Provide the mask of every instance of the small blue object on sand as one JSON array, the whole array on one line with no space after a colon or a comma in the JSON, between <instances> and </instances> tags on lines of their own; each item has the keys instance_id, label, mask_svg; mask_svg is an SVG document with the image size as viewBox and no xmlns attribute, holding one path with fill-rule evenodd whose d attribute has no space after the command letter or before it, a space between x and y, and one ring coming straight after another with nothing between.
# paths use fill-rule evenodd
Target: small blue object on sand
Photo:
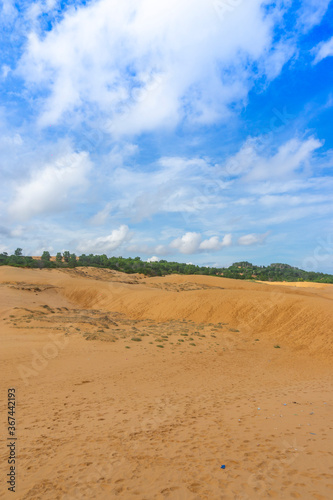
<instances>
[{"instance_id":1,"label":"small blue object on sand","mask_svg":"<svg viewBox=\"0 0 333 500\"><path fill-rule=\"evenodd\" d=\"M221 465L221 469L225 469L226 466L225 465Z\"/></svg>"}]
</instances>

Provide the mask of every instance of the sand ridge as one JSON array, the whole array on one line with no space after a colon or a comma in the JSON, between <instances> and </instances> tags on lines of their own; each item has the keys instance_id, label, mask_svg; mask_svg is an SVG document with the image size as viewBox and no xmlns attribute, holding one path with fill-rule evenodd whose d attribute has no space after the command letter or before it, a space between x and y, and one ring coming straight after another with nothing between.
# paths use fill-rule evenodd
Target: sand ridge
<instances>
[{"instance_id":1,"label":"sand ridge","mask_svg":"<svg viewBox=\"0 0 333 500\"><path fill-rule=\"evenodd\" d=\"M202 276L167 276L163 278L143 278L104 270L92 269L88 281L81 276L81 270L76 270L69 273L57 272L56 279L52 277L53 283L57 283L62 296L84 308L93 308L124 313L133 319L151 319L162 321L185 319L197 322L217 322L225 320L253 336L262 333L266 336L292 344L300 348L305 348L324 354L333 350L333 337L327 333L333 331L333 314L332 309L333 285L327 285L322 294L322 289L311 288L282 288L281 286Z\"/></svg>"},{"instance_id":2,"label":"sand ridge","mask_svg":"<svg viewBox=\"0 0 333 500\"><path fill-rule=\"evenodd\" d=\"M2 394L14 384L18 395L19 474L17 499L133 499L229 499L282 498L329 499L333 495L332 410L332 310L333 286L306 289L201 276L171 276L152 278L93 268L66 270L35 270L0 267L1 375ZM6 474L6 452L1 452L0 477ZM12 498L3 487L0 497ZM1 411L5 410L5 401L1 401Z\"/></svg>"}]
</instances>

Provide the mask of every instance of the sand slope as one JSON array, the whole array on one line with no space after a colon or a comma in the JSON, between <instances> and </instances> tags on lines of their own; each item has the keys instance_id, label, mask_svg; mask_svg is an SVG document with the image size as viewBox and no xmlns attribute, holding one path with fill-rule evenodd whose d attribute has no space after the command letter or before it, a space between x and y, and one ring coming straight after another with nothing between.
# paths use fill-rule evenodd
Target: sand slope
<instances>
[{"instance_id":1,"label":"sand slope","mask_svg":"<svg viewBox=\"0 0 333 500\"><path fill-rule=\"evenodd\" d=\"M169 276L162 278L149 278L90 268L70 270L27 270L4 267L0 269L1 373L1 412L5 416L7 388L14 386L17 391L19 470L16 499L165 499L227 499L284 498L327 499L333 497L332 378L333 286L307 287L284 286L200 276ZM0 471L2 479L8 471L7 450L2 445ZM0 498L13 498L2 482ZM7 437L6 422L2 418L1 435Z\"/></svg>"}]
</instances>

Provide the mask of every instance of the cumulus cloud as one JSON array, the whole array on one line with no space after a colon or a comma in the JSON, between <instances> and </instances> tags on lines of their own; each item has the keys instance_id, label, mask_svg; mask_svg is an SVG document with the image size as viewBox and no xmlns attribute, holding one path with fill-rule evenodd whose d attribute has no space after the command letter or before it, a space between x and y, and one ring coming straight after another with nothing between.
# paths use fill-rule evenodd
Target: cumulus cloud
<instances>
[{"instance_id":1,"label":"cumulus cloud","mask_svg":"<svg viewBox=\"0 0 333 500\"><path fill-rule=\"evenodd\" d=\"M251 234L245 235L243 236L238 239L238 244L240 245L247 246L260 244L264 243L264 242L269 234L269 232L267 232L263 234Z\"/></svg>"},{"instance_id":2,"label":"cumulus cloud","mask_svg":"<svg viewBox=\"0 0 333 500\"><path fill-rule=\"evenodd\" d=\"M52 163L48 164L40 170L33 171L29 180L18 185L15 189L15 193L14 198L9 206L9 213L12 218L18 220L27 220L37 215L54 213L68 208L74 200L87 186L87 174L92 166L87 152L70 153L57 159Z\"/></svg>"},{"instance_id":3,"label":"cumulus cloud","mask_svg":"<svg viewBox=\"0 0 333 500\"><path fill-rule=\"evenodd\" d=\"M201 239L201 235L197 233L193 232L189 232L181 237L177 238L170 243L170 248L175 249L184 254L192 254L197 252L200 245Z\"/></svg>"},{"instance_id":4,"label":"cumulus cloud","mask_svg":"<svg viewBox=\"0 0 333 500\"><path fill-rule=\"evenodd\" d=\"M201 251L217 251L221 249L226 246L230 246L232 243L232 238L231 234L226 234L221 242L216 235L203 241L201 234L194 232L188 232L182 236L175 239L169 244L169 248L178 250L181 254L192 254L197 253Z\"/></svg>"},{"instance_id":5,"label":"cumulus cloud","mask_svg":"<svg viewBox=\"0 0 333 500\"><path fill-rule=\"evenodd\" d=\"M209 239L205 240L200 243L199 248L203 250L215 250L219 249L221 244L217 236L214 236Z\"/></svg>"},{"instance_id":6,"label":"cumulus cloud","mask_svg":"<svg viewBox=\"0 0 333 500\"><path fill-rule=\"evenodd\" d=\"M332 38L325 42L320 43L314 50L316 54L314 61L314 65L318 63L322 60L328 57L333 56L333 36Z\"/></svg>"},{"instance_id":7,"label":"cumulus cloud","mask_svg":"<svg viewBox=\"0 0 333 500\"><path fill-rule=\"evenodd\" d=\"M118 248L125 242L130 240L131 236L129 229L127 225L121 225L118 229L114 229L110 234L106 236L102 236L94 238L81 241L77 246L78 252L89 253L103 253L112 251Z\"/></svg>"},{"instance_id":8,"label":"cumulus cloud","mask_svg":"<svg viewBox=\"0 0 333 500\"><path fill-rule=\"evenodd\" d=\"M223 238L222 242L222 246L225 247L231 246L232 244L232 235L230 234L226 234Z\"/></svg>"},{"instance_id":9,"label":"cumulus cloud","mask_svg":"<svg viewBox=\"0 0 333 500\"><path fill-rule=\"evenodd\" d=\"M228 234L224 236L222 241L219 241L219 238L216 236L212 237L209 239L205 240L200 243L199 248L201 250L218 250L224 247L229 246L232 244L232 234Z\"/></svg>"},{"instance_id":10,"label":"cumulus cloud","mask_svg":"<svg viewBox=\"0 0 333 500\"><path fill-rule=\"evenodd\" d=\"M160 259L156 256L152 256L152 257L147 259L147 262L159 262Z\"/></svg>"},{"instance_id":11,"label":"cumulus cloud","mask_svg":"<svg viewBox=\"0 0 333 500\"><path fill-rule=\"evenodd\" d=\"M56 124L67 113L79 108L87 114L98 109L105 119L105 124L111 133L139 133L167 126L173 127L185 118L191 122L210 123L230 116L230 105L245 99L256 78L261 77L273 78L280 72L283 65L294 51L286 42L274 44L274 25L284 13L279 3L267 12L263 0L249 0L234 8L222 19L213 1L191 0L129 0L125 2L114 0L100 0L68 11L42 38L37 29L30 33L26 49L18 67L18 72L32 88L46 89L49 93L44 102L40 118L41 125ZM35 18L42 8L37 4Z\"/></svg>"}]
</instances>

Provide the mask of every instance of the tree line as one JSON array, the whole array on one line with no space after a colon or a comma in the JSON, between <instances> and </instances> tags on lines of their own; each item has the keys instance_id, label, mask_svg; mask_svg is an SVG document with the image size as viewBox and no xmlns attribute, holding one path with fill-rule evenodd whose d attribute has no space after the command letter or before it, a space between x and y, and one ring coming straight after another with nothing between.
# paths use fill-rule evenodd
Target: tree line
<instances>
[{"instance_id":1,"label":"tree line","mask_svg":"<svg viewBox=\"0 0 333 500\"><path fill-rule=\"evenodd\" d=\"M161 260L157 262L150 262L142 261L140 257L128 258L103 255L85 254L78 256L68 251L62 253L58 252L53 259L48 251L44 251L41 257L37 259L30 256L24 256L21 248L17 248L12 256L4 252L0 256L0 265L6 265L18 267L37 268L60 268L93 267L110 269L130 274L139 273L148 276L163 276L172 274L195 275L207 275L246 280L277 281L305 281L323 283L333 283L333 275L309 271L305 271L287 264L275 263L268 266L257 266L245 261L237 262L226 268L209 267Z\"/></svg>"}]
</instances>

